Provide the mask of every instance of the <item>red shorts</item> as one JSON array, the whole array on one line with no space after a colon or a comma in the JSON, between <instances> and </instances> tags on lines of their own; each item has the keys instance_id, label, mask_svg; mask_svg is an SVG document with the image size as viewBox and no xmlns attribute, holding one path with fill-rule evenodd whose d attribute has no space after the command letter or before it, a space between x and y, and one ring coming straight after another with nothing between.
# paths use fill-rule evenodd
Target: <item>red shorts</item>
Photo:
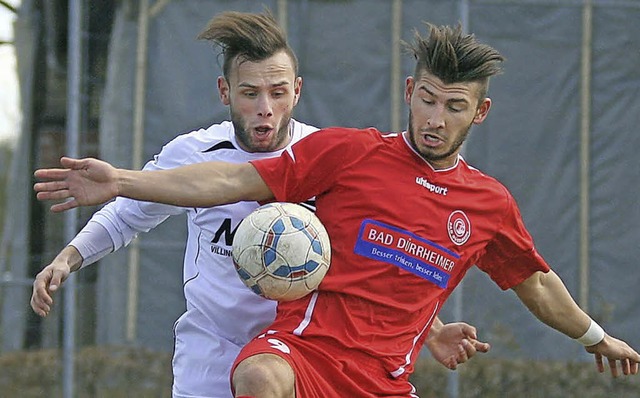
<instances>
[{"instance_id":1,"label":"red shorts","mask_svg":"<svg viewBox=\"0 0 640 398\"><path fill-rule=\"evenodd\" d=\"M286 360L293 369L295 374L296 398L355 398L360 397L417 398L414 387L410 384L407 377L394 378L384 369L379 361L365 353L358 351L345 352L336 348L326 339L296 336L289 333L279 332L271 334L263 334L253 339L242 349L233 366L232 374L239 362L255 354L268 353L276 355Z\"/></svg>"}]
</instances>

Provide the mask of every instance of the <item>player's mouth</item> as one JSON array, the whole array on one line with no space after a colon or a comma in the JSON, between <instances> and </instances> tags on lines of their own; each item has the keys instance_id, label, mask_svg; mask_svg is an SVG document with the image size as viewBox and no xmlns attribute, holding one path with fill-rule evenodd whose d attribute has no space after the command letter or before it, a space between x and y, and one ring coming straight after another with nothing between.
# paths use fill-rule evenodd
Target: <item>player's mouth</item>
<instances>
[{"instance_id":1,"label":"player's mouth","mask_svg":"<svg viewBox=\"0 0 640 398\"><path fill-rule=\"evenodd\" d=\"M274 130L272 126L266 125L260 125L262 126L258 126L253 129L254 133L254 135L258 140L262 140L269 139L271 136Z\"/></svg>"},{"instance_id":2,"label":"player's mouth","mask_svg":"<svg viewBox=\"0 0 640 398\"><path fill-rule=\"evenodd\" d=\"M431 147L437 147L441 145L444 145L445 141L444 139L437 135L432 133L425 133L421 134L423 144L426 146Z\"/></svg>"}]
</instances>

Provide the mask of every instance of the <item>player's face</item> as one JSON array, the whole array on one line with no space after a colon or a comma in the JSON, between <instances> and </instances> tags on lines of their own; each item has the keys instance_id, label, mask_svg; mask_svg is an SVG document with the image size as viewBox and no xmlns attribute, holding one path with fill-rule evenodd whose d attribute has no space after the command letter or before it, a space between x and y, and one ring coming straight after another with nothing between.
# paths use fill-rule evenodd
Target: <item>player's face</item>
<instances>
[{"instance_id":1,"label":"player's face","mask_svg":"<svg viewBox=\"0 0 640 398\"><path fill-rule=\"evenodd\" d=\"M236 60L229 77L228 81L222 77L218 78L218 86L222 102L230 107L231 118L239 145L245 150L251 152L269 152L281 149L287 145L290 140L289 126L293 109L298 101L302 84L302 79L295 76L292 60L285 52L280 52L269 58L259 62Z\"/></svg>"},{"instance_id":2,"label":"player's face","mask_svg":"<svg viewBox=\"0 0 640 398\"><path fill-rule=\"evenodd\" d=\"M473 124L479 124L485 119L491 104L490 98L485 98L478 104L479 83L473 82L446 84L434 75L426 73L417 79L410 77L406 79L405 100L410 107L408 132L410 141L415 150L436 169L442 169L451 167L455 165L458 154Z\"/></svg>"}]
</instances>

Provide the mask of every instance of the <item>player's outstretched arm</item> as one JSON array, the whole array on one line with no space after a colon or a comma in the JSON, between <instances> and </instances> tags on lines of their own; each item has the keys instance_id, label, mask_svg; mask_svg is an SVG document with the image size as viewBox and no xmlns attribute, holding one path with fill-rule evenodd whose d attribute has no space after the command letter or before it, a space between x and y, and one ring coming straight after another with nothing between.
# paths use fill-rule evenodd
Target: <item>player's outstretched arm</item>
<instances>
[{"instance_id":1,"label":"player's outstretched arm","mask_svg":"<svg viewBox=\"0 0 640 398\"><path fill-rule=\"evenodd\" d=\"M208 162L189 165L168 170L140 171L117 169L105 162L94 159L73 159L65 157L61 159L62 169L40 169L35 172L35 177L46 181L37 183L33 186L39 200L52 200L71 199L65 202L51 206L51 210L55 212L64 211L75 207L101 204L117 196L121 196L139 200L189 207L207 207L246 200L253 201L261 201L273 198L273 194L252 165L248 163L237 164L218 162Z\"/></svg>"},{"instance_id":2,"label":"player's outstretched arm","mask_svg":"<svg viewBox=\"0 0 640 398\"><path fill-rule=\"evenodd\" d=\"M72 246L66 246L54 259L51 263L41 270L37 275L33 284L33 289L30 303L32 308L35 313L43 317L48 315L51 310L53 303L53 293L59 289L71 272L79 269L83 259L77 249Z\"/></svg>"},{"instance_id":3,"label":"player's outstretched arm","mask_svg":"<svg viewBox=\"0 0 640 398\"><path fill-rule=\"evenodd\" d=\"M455 370L457 366L468 361L478 352L487 353L490 349L490 344L477 340L477 335L476 328L468 324L461 322L443 324L438 317L433 324L425 343L434 358L440 363L448 369Z\"/></svg>"},{"instance_id":4,"label":"player's outstretched arm","mask_svg":"<svg viewBox=\"0 0 640 398\"><path fill-rule=\"evenodd\" d=\"M625 375L637 374L640 361L640 355L625 342L608 335L577 305L561 280L552 270L546 273L537 272L513 289L521 300L538 319L557 330L583 343L587 351L595 355L596 365L599 372L604 372L603 357L608 360L612 377L618 377L620 368Z\"/></svg>"}]
</instances>

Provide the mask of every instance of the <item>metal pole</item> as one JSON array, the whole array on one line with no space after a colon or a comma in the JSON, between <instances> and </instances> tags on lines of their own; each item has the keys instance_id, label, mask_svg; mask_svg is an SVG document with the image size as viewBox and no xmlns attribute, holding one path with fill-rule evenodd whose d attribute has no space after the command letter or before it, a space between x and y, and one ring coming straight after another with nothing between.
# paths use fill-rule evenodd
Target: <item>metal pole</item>
<instances>
[{"instance_id":1,"label":"metal pole","mask_svg":"<svg viewBox=\"0 0 640 398\"><path fill-rule=\"evenodd\" d=\"M69 5L67 85L66 146L66 152L68 156L77 158L79 154L79 143L81 112L82 58L82 44L83 40L82 31L82 0L69 0ZM76 292L76 281L75 274L71 274L65 284L64 293L63 336L63 397L70 398L74 397L74 364L75 342ZM64 225L64 235L67 242L71 240L77 232L77 209L65 212Z\"/></svg>"},{"instance_id":2,"label":"metal pole","mask_svg":"<svg viewBox=\"0 0 640 398\"><path fill-rule=\"evenodd\" d=\"M461 321L463 318L463 282L462 280L452 293L450 297L451 297L453 304L453 321ZM460 398L460 374L456 371L450 371L448 374L448 394L449 398ZM460 22L464 32L468 32L469 28L469 24L468 20L469 16L469 6L467 0L460 0ZM465 149L465 145L463 145L461 152L464 156Z\"/></svg>"},{"instance_id":3,"label":"metal pole","mask_svg":"<svg viewBox=\"0 0 640 398\"><path fill-rule=\"evenodd\" d=\"M149 12L149 0L141 0L139 4L136 70L133 133L132 169L141 169L142 163L144 144L145 94L146 82L148 26ZM126 339L129 344L135 342L137 331L138 282L139 276L140 254L138 239L132 241L129 247L129 260L127 314L126 325Z\"/></svg>"},{"instance_id":4,"label":"metal pole","mask_svg":"<svg viewBox=\"0 0 640 398\"><path fill-rule=\"evenodd\" d=\"M589 176L590 162L590 129L591 109L590 105L591 93L591 56L592 34L592 0L584 0L582 19L582 28L583 32L582 39L581 82L581 119L580 142L580 237L579 290L579 305L588 312L589 284L589 271L590 265L589 252L590 246L589 242L590 184Z\"/></svg>"},{"instance_id":5,"label":"metal pole","mask_svg":"<svg viewBox=\"0 0 640 398\"><path fill-rule=\"evenodd\" d=\"M278 23L286 34L288 34L288 0L277 0L277 17Z\"/></svg>"},{"instance_id":6,"label":"metal pole","mask_svg":"<svg viewBox=\"0 0 640 398\"><path fill-rule=\"evenodd\" d=\"M391 104L391 131L399 132L402 128L401 124L402 94L401 59L401 53L400 44L402 28L402 9L403 7L402 0L394 0L392 5L391 24L391 74L390 78Z\"/></svg>"}]
</instances>

